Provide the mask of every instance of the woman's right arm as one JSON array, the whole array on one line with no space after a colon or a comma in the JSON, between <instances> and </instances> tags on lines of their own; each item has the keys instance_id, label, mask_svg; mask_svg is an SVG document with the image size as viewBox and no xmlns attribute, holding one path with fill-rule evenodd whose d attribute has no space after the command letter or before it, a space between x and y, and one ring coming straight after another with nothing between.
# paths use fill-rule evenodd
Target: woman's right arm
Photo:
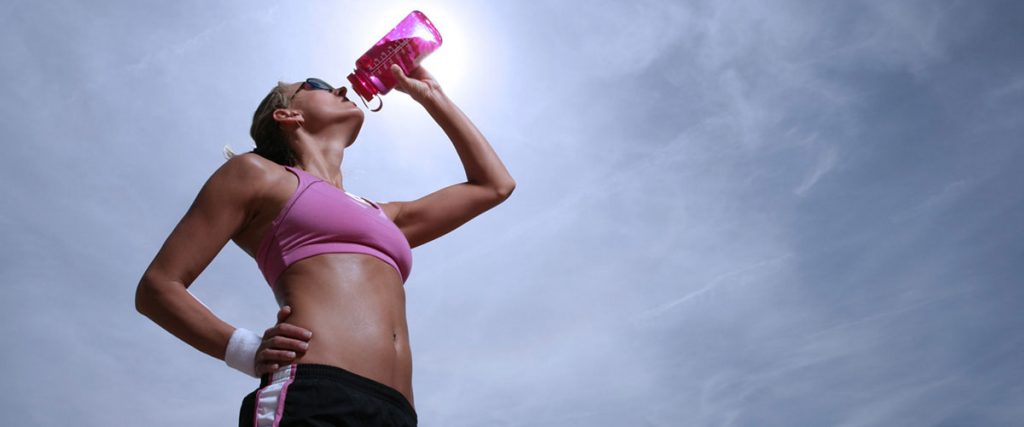
<instances>
[{"instance_id":1,"label":"woman's right arm","mask_svg":"<svg viewBox=\"0 0 1024 427\"><path fill-rule=\"evenodd\" d=\"M173 230L141 278L136 291L136 306L137 310L174 335L200 351L223 361L228 341L235 328L214 315L209 309L186 290L234 235L245 226L254 213L254 209L264 189L268 187L270 178L262 163L248 155L238 155L228 160L209 178L184 216Z\"/></svg>"}]
</instances>

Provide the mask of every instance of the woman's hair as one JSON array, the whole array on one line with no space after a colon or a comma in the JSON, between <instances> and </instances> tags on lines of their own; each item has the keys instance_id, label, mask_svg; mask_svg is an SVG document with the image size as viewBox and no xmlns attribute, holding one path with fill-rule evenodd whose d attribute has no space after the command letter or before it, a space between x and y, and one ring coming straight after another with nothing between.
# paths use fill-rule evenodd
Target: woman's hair
<instances>
[{"instance_id":1,"label":"woman's hair","mask_svg":"<svg viewBox=\"0 0 1024 427\"><path fill-rule=\"evenodd\" d=\"M288 99L285 93L286 84L282 82L278 83L261 102L254 113L250 133L255 143L255 149L250 151L276 163L288 166L295 166L296 159L278 123L273 117L273 113L277 108L288 108ZM230 158L237 154L225 145L224 152L226 158Z\"/></svg>"}]
</instances>

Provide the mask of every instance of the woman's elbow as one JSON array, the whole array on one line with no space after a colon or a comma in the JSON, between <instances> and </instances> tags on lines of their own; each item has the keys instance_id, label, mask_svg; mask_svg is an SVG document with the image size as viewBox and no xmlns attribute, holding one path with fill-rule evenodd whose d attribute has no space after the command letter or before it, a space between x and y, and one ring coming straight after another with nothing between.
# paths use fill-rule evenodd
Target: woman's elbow
<instances>
[{"instance_id":1,"label":"woman's elbow","mask_svg":"<svg viewBox=\"0 0 1024 427\"><path fill-rule=\"evenodd\" d=\"M498 186L496 189L498 195L501 200L507 199L513 192L516 186L515 181L510 179L509 181L503 184Z\"/></svg>"},{"instance_id":2,"label":"woman's elbow","mask_svg":"<svg viewBox=\"0 0 1024 427\"><path fill-rule=\"evenodd\" d=\"M152 291L148 282L143 279L139 283L136 289L135 296L135 307L138 313L146 315L150 305Z\"/></svg>"},{"instance_id":3,"label":"woman's elbow","mask_svg":"<svg viewBox=\"0 0 1024 427\"><path fill-rule=\"evenodd\" d=\"M149 317L155 304L157 304L161 293L161 286L157 280L144 276L140 281L137 286L135 294L135 308L139 313Z\"/></svg>"}]
</instances>

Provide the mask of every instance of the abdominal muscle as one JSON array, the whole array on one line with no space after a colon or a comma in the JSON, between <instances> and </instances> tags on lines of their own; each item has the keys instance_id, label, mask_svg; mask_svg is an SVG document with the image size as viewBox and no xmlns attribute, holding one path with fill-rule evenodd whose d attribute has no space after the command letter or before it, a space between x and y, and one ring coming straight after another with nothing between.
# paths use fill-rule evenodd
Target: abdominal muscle
<instances>
[{"instance_id":1,"label":"abdominal muscle","mask_svg":"<svg viewBox=\"0 0 1024 427\"><path fill-rule=\"evenodd\" d=\"M284 271L273 289L279 305L291 305L292 313L286 322L311 330L313 334L308 350L297 358L295 363L323 364L338 367L387 385L399 391L412 404L412 363L405 312L405 294L401 277L395 269L383 261L370 255L347 253L331 253L318 255L298 261Z\"/></svg>"}]
</instances>

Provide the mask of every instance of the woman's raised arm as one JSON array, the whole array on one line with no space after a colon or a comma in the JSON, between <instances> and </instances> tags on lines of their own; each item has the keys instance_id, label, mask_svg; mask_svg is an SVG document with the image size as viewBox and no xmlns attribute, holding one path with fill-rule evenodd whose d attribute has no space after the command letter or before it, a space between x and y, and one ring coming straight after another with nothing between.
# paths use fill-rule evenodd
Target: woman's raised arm
<instances>
[{"instance_id":1,"label":"woman's raised arm","mask_svg":"<svg viewBox=\"0 0 1024 427\"><path fill-rule=\"evenodd\" d=\"M392 71L398 83L396 89L409 95L423 106L450 139L463 165L467 180L441 189L415 200L393 202L382 204L382 208L403 233L413 248L435 239L461 226L473 218L503 202L514 192L516 184L500 159L484 136L461 110L445 95L432 75L422 67L414 69L407 77L398 66L393 66Z\"/></svg>"}]
</instances>

